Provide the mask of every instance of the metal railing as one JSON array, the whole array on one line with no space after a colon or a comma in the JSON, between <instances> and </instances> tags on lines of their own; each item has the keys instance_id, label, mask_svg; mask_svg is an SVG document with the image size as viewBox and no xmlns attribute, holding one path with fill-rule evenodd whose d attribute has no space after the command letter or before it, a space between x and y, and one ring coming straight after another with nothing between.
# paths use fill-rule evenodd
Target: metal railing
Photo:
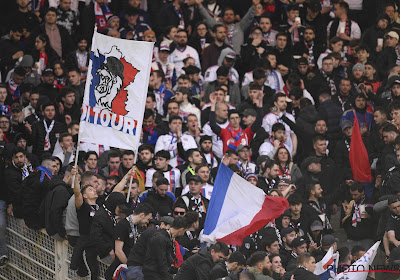
<instances>
[{"instance_id":1,"label":"metal railing","mask_svg":"<svg viewBox=\"0 0 400 280\"><path fill-rule=\"evenodd\" d=\"M86 279L77 277L75 271L71 271L69 267L73 249L66 241L58 241L48 235L45 230L37 231L27 228L24 224L22 220L7 216L7 244L9 252L9 264L4 268L0 269L0 279L9 280L20 280L24 279L31 280L45 280L49 279L62 280ZM107 267L104 263L99 262L100 274L100 279L104 279L104 273Z\"/></svg>"}]
</instances>

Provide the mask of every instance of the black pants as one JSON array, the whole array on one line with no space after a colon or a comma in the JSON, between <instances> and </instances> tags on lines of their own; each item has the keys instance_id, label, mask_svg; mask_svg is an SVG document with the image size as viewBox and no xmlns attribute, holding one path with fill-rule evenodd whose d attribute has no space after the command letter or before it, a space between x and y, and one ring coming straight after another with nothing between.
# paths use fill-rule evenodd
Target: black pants
<instances>
[{"instance_id":1,"label":"black pants","mask_svg":"<svg viewBox=\"0 0 400 280\"><path fill-rule=\"evenodd\" d=\"M78 276L83 277L87 276L89 273L88 268L90 269L91 279L93 280L97 280L99 273L99 268L97 260L97 253L96 249L90 242L90 236L80 236L74 247L73 253L72 255L70 268L77 271Z\"/></svg>"}]
</instances>

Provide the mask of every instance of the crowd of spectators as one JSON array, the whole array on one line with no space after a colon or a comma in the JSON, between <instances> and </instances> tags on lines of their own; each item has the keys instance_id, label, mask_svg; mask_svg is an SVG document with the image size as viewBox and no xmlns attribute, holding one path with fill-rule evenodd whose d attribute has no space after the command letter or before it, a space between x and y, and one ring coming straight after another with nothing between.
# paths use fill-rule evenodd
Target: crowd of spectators
<instances>
[{"instance_id":1,"label":"crowd of spectators","mask_svg":"<svg viewBox=\"0 0 400 280\"><path fill-rule=\"evenodd\" d=\"M74 249L70 265L79 277L99 278L98 258L109 265L104 278L111 279L118 265L125 264L126 279L265 279L319 279L311 273L331 246L340 253L340 267L345 268L360 258L377 240L381 240L380 253L390 265L400 263L400 42L399 0L77 0L16 0L6 4L0 11L0 182L0 268L9 262L5 234L7 215L12 215L24 226L37 230L44 229L57 240L67 240ZM90 56L91 41L95 25L100 33L117 38L155 43L142 129L136 159L135 152L97 144L82 142L77 155L79 123ZM204 227L218 169L221 162L269 196L284 196L291 206L284 214L244 239L241 247L220 242L204 248L198 239ZM367 152L372 174L371 182L354 181L349 156L353 132L359 130ZM347 245L339 249L333 219L339 220L348 240L339 241Z\"/></svg>"}]
</instances>

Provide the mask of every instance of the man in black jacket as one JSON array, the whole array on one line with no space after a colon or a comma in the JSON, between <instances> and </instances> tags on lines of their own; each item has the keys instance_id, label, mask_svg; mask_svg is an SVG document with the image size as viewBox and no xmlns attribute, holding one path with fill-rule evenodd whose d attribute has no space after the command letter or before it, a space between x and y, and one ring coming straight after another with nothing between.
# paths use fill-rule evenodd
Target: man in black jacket
<instances>
[{"instance_id":1,"label":"man in black jacket","mask_svg":"<svg viewBox=\"0 0 400 280\"><path fill-rule=\"evenodd\" d=\"M48 234L58 240L62 240L66 238L65 221L63 217L63 213L67 206L69 200L73 193L72 184L73 175L71 174L72 166L73 165L69 165L65 173L63 180L56 177L50 182L49 187L49 191L45 199L45 220L46 230Z\"/></svg>"},{"instance_id":2,"label":"man in black jacket","mask_svg":"<svg viewBox=\"0 0 400 280\"><path fill-rule=\"evenodd\" d=\"M19 58L23 57L24 53L20 44L19 44L23 31L22 26L13 25L10 29L8 38L5 38L0 41L0 68L2 75L3 82L5 79L7 74L10 70L14 68L15 64Z\"/></svg>"},{"instance_id":3,"label":"man in black jacket","mask_svg":"<svg viewBox=\"0 0 400 280\"><path fill-rule=\"evenodd\" d=\"M198 280L202 280L209 279L210 272L216 261L220 259L225 260L229 253L228 246L222 242L218 242L209 248L204 248L198 253L192 256L183 263L174 279L177 280L183 280L187 279Z\"/></svg>"},{"instance_id":4,"label":"man in black jacket","mask_svg":"<svg viewBox=\"0 0 400 280\"><path fill-rule=\"evenodd\" d=\"M22 182L28 175L34 171L31 166L27 164L26 151L20 147L16 147L12 152L12 162L7 167L4 171L5 186L7 187L8 197L7 203L8 207L7 211L9 215L13 215L17 218L22 218L21 192L22 188Z\"/></svg>"},{"instance_id":5,"label":"man in black jacket","mask_svg":"<svg viewBox=\"0 0 400 280\"><path fill-rule=\"evenodd\" d=\"M231 274L234 272L240 272L246 265L246 259L242 253L238 251L236 251L231 253L227 261L226 262L222 260L217 260L217 261L211 271L209 277L210 280L215 280L219 278L222 278Z\"/></svg>"},{"instance_id":6,"label":"man in black jacket","mask_svg":"<svg viewBox=\"0 0 400 280\"><path fill-rule=\"evenodd\" d=\"M115 255L114 250L114 229L117 223L116 216L120 215L124 210L128 210L125 202L126 198L122 193L116 192L112 192L108 197L103 206L99 208L95 215L93 219L90 235L91 240L93 240L96 245L97 252L102 261L111 265L112 259ZM92 271L92 280L93 278L93 273L99 273Z\"/></svg>"},{"instance_id":7,"label":"man in black jacket","mask_svg":"<svg viewBox=\"0 0 400 280\"><path fill-rule=\"evenodd\" d=\"M318 276L313 273L315 269L316 265L316 263L315 258L308 253L303 253L298 256L297 261L297 267L293 275L294 275L294 279L299 280L318 280L320 276Z\"/></svg>"},{"instance_id":8,"label":"man in black jacket","mask_svg":"<svg viewBox=\"0 0 400 280\"><path fill-rule=\"evenodd\" d=\"M146 198L143 202L143 203L147 203L152 206L155 211L155 213L159 214L161 217L166 216L171 216L172 214L173 199L168 195L167 195L169 183L167 179L164 177L157 179L156 184L154 190L149 190L149 191Z\"/></svg>"},{"instance_id":9,"label":"man in black jacket","mask_svg":"<svg viewBox=\"0 0 400 280\"><path fill-rule=\"evenodd\" d=\"M40 157L43 153L47 151L51 153L53 152L58 137L62 132L66 132L66 126L59 122L55 121L55 115L56 109L53 103L50 102L43 105L42 108L44 117L44 121L38 121L33 124L32 127L29 139L33 145L33 153Z\"/></svg>"},{"instance_id":10,"label":"man in black jacket","mask_svg":"<svg viewBox=\"0 0 400 280\"><path fill-rule=\"evenodd\" d=\"M57 167L55 160L51 159L45 159L40 166L36 168L35 172L31 173L23 182L22 187L22 204L23 210L22 212L25 223L28 227L36 230L40 229L44 227L44 208L42 202L47 193L49 188L49 184Z\"/></svg>"},{"instance_id":11,"label":"man in black jacket","mask_svg":"<svg viewBox=\"0 0 400 280\"><path fill-rule=\"evenodd\" d=\"M173 278L169 271L175 259L175 238L183 235L189 226L190 226L184 217L176 217L169 230L161 230L155 233L155 235L150 239L148 243L143 265L143 270L144 280L172 280Z\"/></svg>"}]
</instances>

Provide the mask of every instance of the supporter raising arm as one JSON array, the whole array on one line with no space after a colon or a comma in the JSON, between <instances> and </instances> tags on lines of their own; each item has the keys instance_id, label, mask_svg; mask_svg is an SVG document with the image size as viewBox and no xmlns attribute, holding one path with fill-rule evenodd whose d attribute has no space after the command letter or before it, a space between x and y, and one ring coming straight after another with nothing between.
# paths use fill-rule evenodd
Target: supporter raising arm
<instances>
[{"instance_id":1,"label":"supporter raising arm","mask_svg":"<svg viewBox=\"0 0 400 280\"><path fill-rule=\"evenodd\" d=\"M253 137L256 132L261 126L263 115L263 97L264 95L262 91L260 91L259 97L252 102L257 105L257 116L255 122L249 127L243 130L240 126L240 120L241 120L239 111L235 110L230 110L228 116L229 126L224 129L218 126L216 122L215 110L216 106L216 97L213 92L210 96L211 103L210 118L210 125L214 133L218 135L222 139L223 143L223 152L225 153L227 149L231 149L236 150L239 145L249 145Z\"/></svg>"}]
</instances>

